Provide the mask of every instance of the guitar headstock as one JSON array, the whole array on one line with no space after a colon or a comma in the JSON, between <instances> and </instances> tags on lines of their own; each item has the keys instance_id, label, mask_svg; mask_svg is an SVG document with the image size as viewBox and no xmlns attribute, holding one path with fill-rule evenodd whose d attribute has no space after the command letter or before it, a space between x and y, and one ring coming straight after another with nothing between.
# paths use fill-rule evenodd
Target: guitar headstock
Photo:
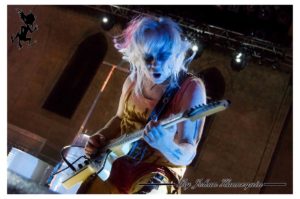
<instances>
[{"instance_id":1,"label":"guitar headstock","mask_svg":"<svg viewBox=\"0 0 300 199\"><path fill-rule=\"evenodd\" d=\"M228 100L222 100L218 101L212 102L208 104L202 104L195 106L188 110L184 112L183 117L187 118L193 121L201 118L205 116L208 116L220 111L224 110L229 107L230 101Z\"/></svg>"}]
</instances>

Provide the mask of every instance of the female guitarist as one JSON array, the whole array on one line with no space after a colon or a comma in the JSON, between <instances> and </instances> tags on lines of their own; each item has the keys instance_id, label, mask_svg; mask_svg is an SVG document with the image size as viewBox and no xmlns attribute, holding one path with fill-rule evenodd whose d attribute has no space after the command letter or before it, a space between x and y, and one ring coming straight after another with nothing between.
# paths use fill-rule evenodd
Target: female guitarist
<instances>
[{"instance_id":1,"label":"female guitarist","mask_svg":"<svg viewBox=\"0 0 300 199\"><path fill-rule=\"evenodd\" d=\"M143 140L134 143L129 153L115 161L112 166L112 171L108 180L104 182L97 178L93 179L93 183L86 183L86 193L141 193L145 194L152 193L178 193L178 182L183 176L187 165L191 163L196 154L196 149L202 134L204 119L183 122L166 129L159 123L159 119L165 118L188 109L196 105L206 103L206 95L205 88L201 80L193 76L185 76L184 80L180 81L181 74L185 74L188 65L192 60L195 54L191 50L191 43L184 37L178 24L169 18L161 17L160 18L140 16L131 21L122 34L114 39L115 46L131 66L131 72L124 83L116 115L100 130L90 137L84 151L88 156L92 156L111 139L144 128ZM148 119L154 108L166 92L173 88L179 88L170 100L164 112L158 118L154 116Z\"/></svg>"}]
</instances>

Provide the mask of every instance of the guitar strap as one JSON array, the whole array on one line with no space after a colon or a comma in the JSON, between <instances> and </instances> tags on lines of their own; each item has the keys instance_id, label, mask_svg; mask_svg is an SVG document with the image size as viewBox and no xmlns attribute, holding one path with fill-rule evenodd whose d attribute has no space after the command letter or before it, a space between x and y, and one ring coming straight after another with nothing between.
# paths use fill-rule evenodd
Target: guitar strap
<instances>
[{"instance_id":1,"label":"guitar strap","mask_svg":"<svg viewBox=\"0 0 300 199\"><path fill-rule=\"evenodd\" d=\"M193 76L193 74L184 72L181 72L179 75L179 82L177 86L172 88L172 87L169 86L153 110L149 117L147 121L147 123L151 120L158 120L160 116L164 114L167 106L171 100L175 95L184 81L189 77Z\"/></svg>"}]
</instances>

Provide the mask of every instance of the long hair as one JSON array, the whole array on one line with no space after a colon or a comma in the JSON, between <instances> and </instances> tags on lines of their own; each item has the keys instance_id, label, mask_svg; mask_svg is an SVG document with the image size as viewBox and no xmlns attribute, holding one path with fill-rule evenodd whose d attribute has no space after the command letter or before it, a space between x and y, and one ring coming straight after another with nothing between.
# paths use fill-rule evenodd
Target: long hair
<instances>
[{"instance_id":1,"label":"long hair","mask_svg":"<svg viewBox=\"0 0 300 199\"><path fill-rule=\"evenodd\" d=\"M185 38L183 38L182 31L178 24L169 18L165 17L158 17L160 18L145 16L138 16L132 20L122 34L114 38L115 48L123 55L123 59L127 60L130 64L130 75L131 79L136 81L135 87L134 89L136 93L141 93L143 85L143 79L146 77L150 78L144 58L147 53L151 52L151 50L156 50L164 52L168 51L172 53L165 62L167 69L171 74L169 83L171 87L178 86L178 77L180 71L187 71L187 67L195 55L195 52L191 53L187 53L191 47L191 43Z\"/></svg>"}]
</instances>

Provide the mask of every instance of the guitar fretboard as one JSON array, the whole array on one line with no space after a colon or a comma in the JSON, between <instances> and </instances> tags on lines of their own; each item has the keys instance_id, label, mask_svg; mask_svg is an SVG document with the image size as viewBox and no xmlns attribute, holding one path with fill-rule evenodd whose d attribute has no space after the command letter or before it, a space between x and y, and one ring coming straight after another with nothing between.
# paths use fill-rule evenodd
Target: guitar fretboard
<instances>
[{"instance_id":1,"label":"guitar fretboard","mask_svg":"<svg viewBox=\"0 0 300 199\"><path fill-rule=\"evenodd\" d=\"M143 134L143 130L140 130L130 134L126 134L115 140L112 140L105 148L105 150L108 149L116 147L124 144L128 144L133 142L137 140L142 138Z\"/></svg>"},{"instance_id":2,"label":"guitar fretboard","mask_svg":"<svg viewBox=\"0 0 300 199\"><path fill-rule=\"evenodd\" d=\"M142 138L144 129L142 129L133 133L127 134L124 135L116 139L111 141L104 149L105 150L109 149L125 144L129 144L138 140ZM164 128L168 128L168 127L180 122L184 120L186 120L186 118L182 118L182 113L180 113L178 114L173 116L173 117L165 119L160 122Z\"/></svg>"}]
</instances>

